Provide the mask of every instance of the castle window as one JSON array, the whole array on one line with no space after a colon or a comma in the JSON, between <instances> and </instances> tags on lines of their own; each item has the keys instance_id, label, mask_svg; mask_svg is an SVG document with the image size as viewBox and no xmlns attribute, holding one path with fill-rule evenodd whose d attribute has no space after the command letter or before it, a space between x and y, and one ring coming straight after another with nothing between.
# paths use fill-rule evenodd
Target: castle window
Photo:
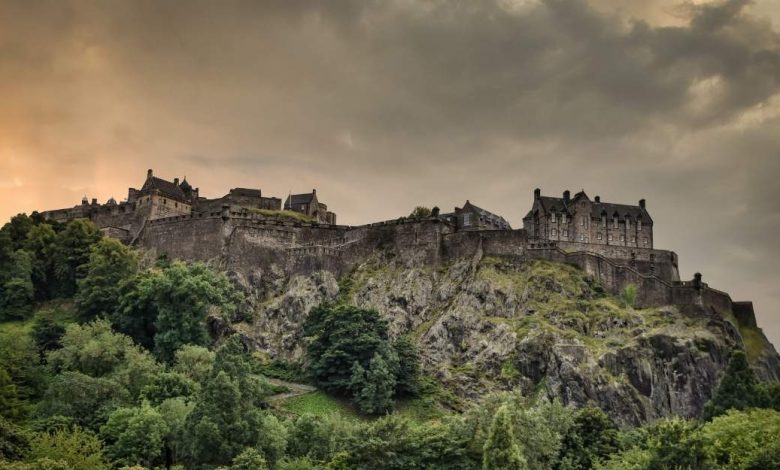
<instances>
[{"instance_id":1,"label":"castle window","mask_svg":"<svg viewBox=\"0 0 780 470\"><path fill-rule=\"evenodd\" d=\"M471 214L467 213L468 214L464 214L463 219L463 225L466 226L470 226L471 224Z\"/></svg>"},{"instance_id":2,"label":"castle window","mask_svg":"<svg viewBox=\"0 0 780 470\"><path fill-rule=\"evenodd\" d=\"M555 223L556 221L556 215L555 213L551 213L551 217L550 219L552 223Z\"/></svg>"},{"instance_id":3,"label":"castle window","mask_svg":"<svg viewBox=\"0 0 780 470\"><path fill-rule=\"evenodd\" d=\"M568 223L567 222L567 218L566 214L562 214L561 217L561 222L564 224Z\"/></svg>"},{"instance_id":4,"label":"castle window","mask_svg":"<svg viewBox=\"0 0 780 470\"><path fill-rule=\"evenodd\" d=\"M618 228L618 218L619 217L615 216L613 218L613 228Z\"/></svg>"},{"instance_id":5,"label":"castle window","mask_svg":"<svg viewBox=\"0 0 780 470\"><path fill-rule=\"evenodd\" d=\"M580 234L580 238L579 236L581 242L584 242L585 240L585 236L584 234Z\"/></svg>"},{"instance_id":6,"label":"castle window","mask_svg":"<svg viewBox=\"0 0 780 470\"><path fill-rule=\"evenodd\" d=\"M608 241L613 241L613 236L614 235L610 234L608 236Z\"/></svg>"},{"instance_id":7,"label":"castle window","mask_svg":"<svg viewBox=\"0 0 780 470\"><path fill-rule=\"evenodd\" d=\"M636 244L637 239L635 239L637 238L632 236L631 239L631 243Z\"/></svg>"},{"instance_id":8,"label":"castle window","mask_svg":"<svg viewBox=\"0 0 780 470\"><path fill-rule=\"evenodd\" d=\"M551 235L552 237L556 237L557 235L557 229L553 228L552 230L551 228Z\"/></svg>"},{"instance_id":9,"label":"castle window","mask_svg":"<svg viewBox=\"0 0 780 470\"><path fill-rule=\"evenodd\" d=\"M175 203L175 207L178 207L178 203Z\"/></svg>"},{"instance_id":10,"label":"castle window","mask_svg":"<svg viewBox=\"0 0 780 470\"><path fill-rule=\"evenodd\" d=\"M597 240L602 240L603 238L602 233L597 233Z\"/></svg>"},{"instance_id":11,"label":"castle window","mask_svg":"<svg viewBox=\"0 0 780 470\"><path fill-rule=\"evenodd\" d=\"M564 229L561 231L562 237L568 237L568 231L567 229Z\"/></svg>"},{"instance_id":12,"label":"castle window","mask_svg":"<svg viewBox=\"0 0 780 470\"><path fill-rule=\"evenodd\" d=\"M642 221L640 218L637 222L637 230L640 231L642 230Z\"/></svg>"},{"instance_id":13,"label":"castle window","mask_svg":"<svg viewBox=\"0 0 780 470\"><path fill-rule=\"evenodd\" d=\"M586 218L587 217L583 216L581 218L581 223L580 225L584 227L585 225L586 227Z\"/></svg>"},{"instance_id":14,"label":"castle window","mask_svg":"<svg viewBox=\"0 0 780 470\"><path fill-rule=\"evenodd\" d=\"M643 238L643 245L647 246L648 244L648 238Z\"/></svg>"},{"instance_id":15,"label":"castle window","mask_svg":"<svg viewBox=\"0 0 780 470\"><path fill-rule=\"evenodd\" d=\"M625 241L625 237L624 235L620 235L620 241L623 242Z\"/></svg>"}]
</instances>

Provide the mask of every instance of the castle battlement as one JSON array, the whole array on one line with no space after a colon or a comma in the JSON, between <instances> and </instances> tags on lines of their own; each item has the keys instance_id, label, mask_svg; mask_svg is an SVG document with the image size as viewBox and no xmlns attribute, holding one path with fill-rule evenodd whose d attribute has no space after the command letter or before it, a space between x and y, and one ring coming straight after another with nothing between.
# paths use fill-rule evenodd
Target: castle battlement
<instances>
[{"instance_id":1,"label":"castle battlement","mask_svg":"<svg viewBox=\"0 0 780 470\"><path fill-rule=\"evenodd\" d=\"M63 222L76 218L89 218L107 235L158 253L186 260L216 261L246 275L269 266L280 266L289 275L327 269L340 277L377 252L390 250L399 261L408 264L434 265L464 258L471 259L487 256L550 260L577 266L599 281L607 291L617 294L630 285L638 286L637 306L646 307L672 304L705 306L715 312L732 313L741 322L756 322L751 302L734 302L728 294L709 287L698 273L692 281L680 281L677 253L653 248L653 224L643 199L636 205L605 203L597 196L592 200L582 191L571 197L566 190L561 198L542 196L540 189L535 191L531 210L524 216L522 229L513 229L504 218L469 202L444 215L435 207L428 216L411 218L403 217L356 226L336 225L336 217L318 198L316 191L288 196L283 205L281 198L265 197L259 189L233 188L223 198L205 199L185 179L169 181L157 178L150 169L141 190L129 188L127 201L102 204L84 199L81 205L42 213L47 219Z\"/></svg>"}]
</instances>

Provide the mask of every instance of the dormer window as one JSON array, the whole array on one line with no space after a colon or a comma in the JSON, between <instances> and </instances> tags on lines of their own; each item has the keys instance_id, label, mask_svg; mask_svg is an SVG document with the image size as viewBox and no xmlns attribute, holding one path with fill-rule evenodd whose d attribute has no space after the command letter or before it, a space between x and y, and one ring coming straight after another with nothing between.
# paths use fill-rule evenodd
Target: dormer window
<instances>
[{"instance_id":1,"label":"dormer window","mask_svg":"<svg viewBox=\"0 0 780 470\"><path fill-rule=\"evenodd\" d=\"M550 219L552 223L555 223L556 221L556 215L553 211L553 213L551 213L551 217Z\"/></svg>"},{"instance_id":2,"label":"dormer window","mask_svg":"<svg viewBox=\"0 0 780 470\"><path fill-rule=\"evenodd\" d=\"M626 228L629 229L630 229L630 217L627 216L625 221L626 225Z\"/></svg>"},{"instance_id":3,"label":"dormer window","mask_svg":"<svg viewBox=\"0 0 780 470\"><path fill-rule=\"evenodd\" d=\"M561 214L561 222L564 224L568 223L567 222L567 217L565 213L563 214Z\"/></svg>"},{"instance_id":4,"label":"dormer window","mask_svg":"<svg viewBox=\"0 0 780 470\"><path fill-rule=\"evenodd\" d=\"M619 216L615 215L613 217L613 228L617 229L618 227L618 217Z\"/></svg>"}]
</instances>

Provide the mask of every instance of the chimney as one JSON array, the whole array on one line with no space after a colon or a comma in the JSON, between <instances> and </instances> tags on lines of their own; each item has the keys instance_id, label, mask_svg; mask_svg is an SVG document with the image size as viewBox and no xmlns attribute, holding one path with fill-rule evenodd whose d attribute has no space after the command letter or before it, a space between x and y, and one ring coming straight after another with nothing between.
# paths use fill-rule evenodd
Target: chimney
<instances>
[{"instance_id":1,"label":"chimney","mask_svg":"<svg viewBox=\"0 0 780 470\"><path fill-rule=\"evenodd\" d=\"M597 195L596 197L595 195L595 201L596 203L600 203L601 202L600 198L601 197Z\"/></svg>"},{"instance_id":2,"label":"chimney","mask_svg":"<svg viewBox=\"0 0 780 470\"><path fill-rule=\"evenodd\" d=\"M312 194L316 194L316 189L313 189L312 192Z\"/></svg>"},{"instance_id":3,"label":"chimney","mask_svg":"<svg viewBox=\"0 0 780 470\"><path fill-rule=\"evenodd\" d=\"M153 176L153 171L152 169L148 169L147 174L147 179L152 178Z\"/></svg>"},{"instance_id":4,"label":"chimney","mask_svg":"<svg viewBox=\"0 0 780 470\"><path fill-rule=\"evenodd\" d=\"M440 212L440 208L436 206L435 205L432 209L431 214L432 217L438 217Z\"/></svg>"},{"instance_id":5,"label":"chimney","mask_svg":"<svg viewBox=\"0 0 780 470\"><path fill-rule=\"evenodd\" d=\"M646 201L645 199L641 199L640 198L639 203L640 208L645 209L646 209Z\"/></svg>"},{"instance_id":6,"label":"chimney","mask_svg":"<svg viewBox=\"0 0 780 470\"><path fill-rule=\"evenodd\" d=\"M178 178L174 178L174 184L178 186L179 186L179 178L177 177Z\"/></svg>"},{"instance_id":7,"label":"chimney","mask_svg":"<svg viewBox=\"0 0 780 470\"><path fill-rule=\"evenodd\" d=\"M570 198L570 192L569 190L565 190L563 193L563 198L565 202L569 202Z\"/></svg>"},{"instance_id":8,"label":"chimney","mask_svg":"<svg viewBox=\"0 0 780 470\"><path fill-rule=\"evenodd\" d=\"M91 204L93 205L97 205L97 198L92 198Z\"/></svg>"},{"instance_id":9,"label":"chimney","mask_svg":"<svg viewBox=\"0 0 780 470\"><path fill-rule=\"evenodd\" d=\"M541 195L541 191L540 188L536 188L534 191L534 200L539 200Z\"/></svg>"}]
</instances>

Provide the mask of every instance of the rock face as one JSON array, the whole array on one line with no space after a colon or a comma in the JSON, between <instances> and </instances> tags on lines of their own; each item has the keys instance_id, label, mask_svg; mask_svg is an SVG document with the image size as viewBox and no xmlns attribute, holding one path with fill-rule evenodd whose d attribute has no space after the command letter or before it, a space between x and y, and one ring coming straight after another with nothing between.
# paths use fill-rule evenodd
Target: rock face
<instances>
[{"instance_id":1,"label":"rock face","mask_svg":"<svg viewBox=\"0 0 780 470\"><path fill-rule=\"evenodd\" d=\"M713 392L732 349L746 347L738 322L707 309L690 305L635 309L624 300L608 295L594 280L575 267L546 261L477 256L451 260L440 265L400 261L389 252L377 251L340 280L327 270L288 276L281 269L271 266L238 279L254 299L256 312L252 325L237 325L250 342L273 357L294 361L304 358L302 326L310 310L322 302L348 302L360 307L376 309L388 320L392 335L411 335L420 349L423 371L465 400L477 399L489 391L520 389L527 395L542 394L577 406L596 401L621 424L636 424L670 415L697 416ZM774 349L758 330L760 344L746 348L759 375L767 380L780 378L780 362ZM756 342L756 331L751 331L752 342Z\"/></svg>"}]
</instances>

